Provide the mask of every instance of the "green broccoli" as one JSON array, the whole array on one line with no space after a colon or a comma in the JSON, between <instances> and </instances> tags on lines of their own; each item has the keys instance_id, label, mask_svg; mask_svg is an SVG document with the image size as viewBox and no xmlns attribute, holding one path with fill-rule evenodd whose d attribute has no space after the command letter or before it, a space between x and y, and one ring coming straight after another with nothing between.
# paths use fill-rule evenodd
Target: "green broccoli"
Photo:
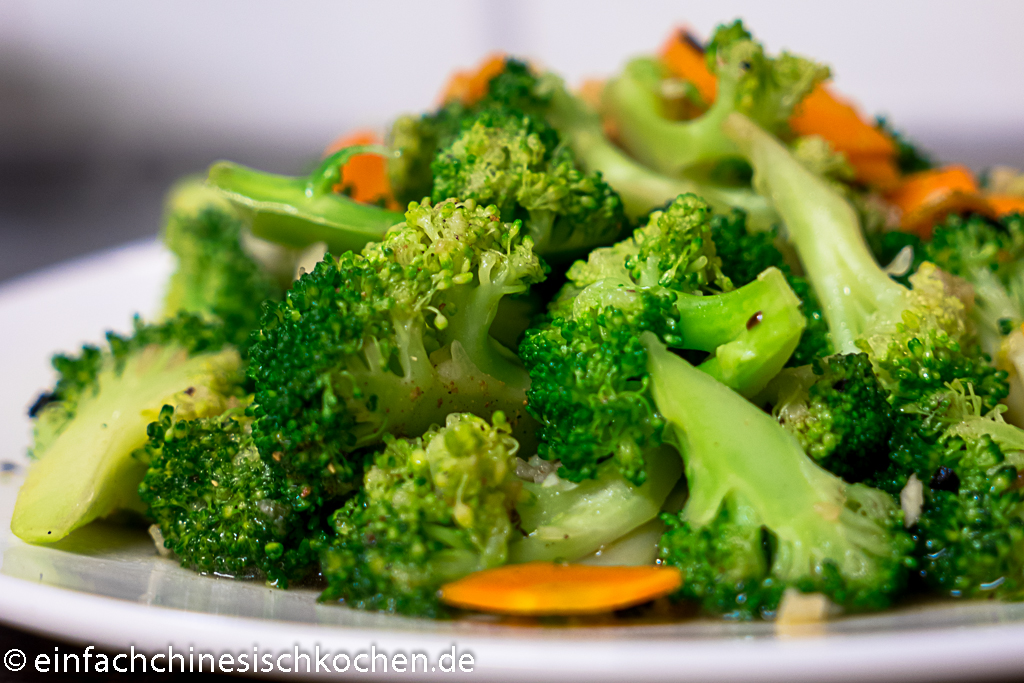
<instances>
[{"instance_id":1,"label":"green broccoli","mask_svg":"<svg viewBox=\"0 0 1024 683\"><path fill-rule=\"evenodd\" d=\"M532 240L522 234L520 222L502 223L496 207L448 201L410 205L405 224L389 232L381 242L368 245L360 256L346 252L339 259L329 258L298 280L281 303L267 308L250 353L249 375L256 383L254 438L262 456L274 466L323 486L316 495L330 496L356 486L360 460L353 451L379 443L385 434L416 436L451 412L503 410L519 434L526 437L532 432L523 412L529 377L516 356L488 333L503 297L521 293L545 278L545 268L532 249Z\"/></svg>"},{"instance_id":2,"label":"green broccoli","mask_svg":"<svg viewBox=\"0 0 1024 683\"><path fill-rule=\"evenodd\" d=\"M434 180L432 198L436 202L449 198L476 201L481 204L496 204L505 221L521 219L527 234L533 238L535 251L549 260L565 260L617 239L626 221L620 198L596 173L584 174L577 168L571 152L559 143L558 134L540 118L500 109L484 111L464 124L464 128L451 144L439 149L432 166Z\"/></svg>"},{"instance_id":3,"label":"green broccoli","mask_svg":"<svg viewBox=\"0 0 1024 683\"><path fill-rule=\"evenodd\" d=\"M638 58L629 62L622 73L609 81L604 90L602 106L615 122L624 146L641 162L666 175L677 176L690 169L710 167L722 160L738 156L736 145L722 132L722 123L731 112L741 112L772 132L785 133L794 107L819 83L828 78L829 68L785 52L775 58L766 57L763 49L738 22L718 28L706 54L711 70L718 75L716 100L703 115L689 121L674 121L666 117L661 97L661 84L669 76L666 67L656 59Z\"/></svg>"},{"instance_id":4,"label":"green broccoli","mask_svg":"<svg viewBox=\"0 0 1024 683\"><path fill-rule=\"evenodd\" d=\"M917 485L924 499L911 530L916 540L920 576L926 587L953 597L996 597L1019 599L1024 593L1024 503L1018 477L1024 469L1024 431L1001 420L998 409L985 414L983 402L963 383L953 382L947 395L938 394L917 415L897 415L892 444L892 467L877 479L880 485L894 491Z\"/></svg>"},{"instance_id":5,"label":"green broccoli","mask_svg":"<svg viewBox=\"0 0 1024 683\"><path fill-rule=\"evenodd\" d=\"M813 365L784 373L774 381L787 384L773 401L775 417L797 438L805 452L821 466L851 482L866 481L888 465L889 442L894 430L892 411L888 401L889 396L875 375L866 353L833 356L816 360Z\"/></svg>"},{"instance_id":6,"label":"green broccoli","mask_svg":"<svg viewBox=\"0 0 1024 683\"><path fill-rule=\"evenodd\" d=\"M645 354L638 341L639 331L653 330L672 347L710 353L700 369L749 395L757 393L785 365L805 328L798 301L777 269L770 269L741 289L713 295L713 291L733 288L721 274L710 233L710 211L704 202L690 195L679 197L668 211L653 213L649 222L629 239L610 247L593 251L587 262L578 262L567 272L570 281L552 304L550 317L543 323L527 331L518 351L532 378L527 407L540 423L540 456L561 462L560 476L574 482L597 476L598 464L611 457L626 479L637 486L644 482L645 451L659 444L664 421L650 403Z\"/></svg>"},{"instance_id":7,"label":"green broccoli","mask_svg":"<svg viewBox=\"0 0 1024 683\"><path fill-rule=\"evenodd\" d=\"M322 241L335 253L360 249L369 242L381 239L388 228L402 222L402 214L377 206L358 202L334 189L341 179L341 169L349 158L358 154L375 153L387 156L391 152L379 146L349 146L329 156L307 177L294 177L269 174L226 161L217 162L210 168L207 183L221 191L249 221L250 230L256 237L289 247L303 248Z\"/></svg>"},{"instance_id":8,"label":"green broccoli","mask_svg":"<svg viewBox=\"0 0 1024 683\"><path fill-rule=\"evenodd\" d=\"M386 448L373 458L373 466L366 471L363 489L330 518L336 537L322 553L322 570L328 584L320 600L340 600L352 607L435 617L446 613L436 597L439 586L473 572L505 564L513 528L511 511L519 496L521 483L515 476L515 457L519 447L501 411L493 414L493 425L471 414L450 414L441 428L435 426L415 439L386 438Z\"/></svg>"},{"instance_id":9,"label":"green broccoli","mask_svg":"<svg viewBox=\"0 0 1024 683\"><path fill-rule=\"evenodd\" d=\"M662 518L669 527L659 543L660 561L680 568L686 577L679 596L699 601L707 610L736 618L771 617L787 587L824 594L834 602L850 610L880 609L889 605L905 584L913 542L903 529L902 513L886 493L858 484L850 485L815 465L794 438L769 415L671 352L654 334L645 331L639 341L647 353L653 399L666 422L665 440L677 445L684 458L689 496L679 516L666 514Z\"/></svg>"},{"instance_id":10,"label":"green broccoli","mask_svg":"<svg viewBox=\"0 0 1024 683\"><path fill-rule=\"evenodd\" d=\"M210 189L193 181L185 181L172 190L168 208L168 215L162 237L165 245L176 256L177 266L169 281L163 307L165 317L182 312L211 316L224 322L230 342L238 346L244 345L250 333L258 326L262 301L281 299L282 288L272 275L244 250L242 242L242 222L235 216L230 204Z\"/></svg>"},{"instance_id":11,"label":"green broccoli","mask_svg":"<svg viewBox=\"0 0 1024 683\"><path fill-rule=\"evenodd\" d=\"M146 470L146 463L132 454L147 442L147 426L165 405L173 405L183 418L217 415L238 402L244 377L239 352L227 343L225 327L189 314L181 314L158 325L145 325L136 317L133 335L126 337L108 332L106 349L86 345L79 356L57 355L52 362L60 377L53 391L33 407L36 423L31 466L16 503L11 525L16 536L32 543L56 542L77 528L120 509L144 510L136 489Z\"/></svg>"},{"instance_id":12,"label":"green broccoli","mask_svg":"<svg viewBox=\"0 0 1024 683\"><path fill-rule=\"evenodd\" d=\"M306 497L309 488L300 482L278 478L259 455L251 436L251 418L245 417L243 407L230 410L219 416L192 420L176 419L172 406L164 406L157 421L150 424L143 459L150 464L138 490L150 518L159 526L165 547L173 551L184 566L200 572L239 578L265 577L271 585L286 587L290 581L302 580L318 570L318 551L326 538L318 515L309 513L311 506Z\"/></svg>"},{"instance_id":13,"label":"green broccoli","mask_svg":"<svg viewBox=\"0 0 1024 683\"><path fill-rule=\"evenodd\" d=\"M968 312L984 351L995 359L997 366L1009 373L1010 393L1007 399L1009 420L1017 425L1024 424L1024 383L1021 379L1024 368L1024 334L1020 331L1024 320L1024 234L1024 217L1014 214L995 220L975 214L967 216L951 215L934 227L931 239L923 240L917 235L899 232L888 232L873 241L873 248L881 262L890 262L900 254L909 273L925 261L932 262L945 272L963 279L970 287L970 304ZM906 276L900 276L897 281L906 282Z\"/></svg>"}]
</instances>

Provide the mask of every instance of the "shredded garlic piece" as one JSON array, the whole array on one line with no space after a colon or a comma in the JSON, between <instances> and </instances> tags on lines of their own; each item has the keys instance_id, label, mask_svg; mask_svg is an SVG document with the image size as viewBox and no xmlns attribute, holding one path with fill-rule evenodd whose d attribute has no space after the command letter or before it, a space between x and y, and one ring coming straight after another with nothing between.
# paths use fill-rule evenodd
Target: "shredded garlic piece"
<instances>
[{"instance_id":1,"label":"shredded garlic piece","mask_svg":"<svg viewBox=\"0 0 1024 683\"><path fill-rule=\"evenodd\" d=\"M904 524L907 529L916 524L920 516L923 504L923 484L913 473L900 494L900 499L901 507L904 513Z\"/></svg>"}]
</instances>

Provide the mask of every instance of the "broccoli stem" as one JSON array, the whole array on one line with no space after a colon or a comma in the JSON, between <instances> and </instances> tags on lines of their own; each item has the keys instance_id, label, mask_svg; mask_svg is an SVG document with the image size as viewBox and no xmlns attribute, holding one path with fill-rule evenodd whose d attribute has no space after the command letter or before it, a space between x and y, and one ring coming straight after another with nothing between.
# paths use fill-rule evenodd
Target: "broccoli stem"
<instances>
[{"instance_id":1,"label":"broccoli stem","mask_svg":"<svg viewBox=\"0 0 1024 683\"><path fill-rule=\"evenodd\" d=\"M789 238L794 244L822 305L836 352L845 354L858 352L856 340L878 324L894 320L907 304L905 288L891 279L876 263L863 237L854 208L824 181L802 165L772 136L741 114L733 113L725 120L724 130L737 144L755 169L754 185L763 196L769 197L785 222Z\"/></svg>"},{"instance_id":2,"label":"broccoli stem","mask_svg":"<svg viewBox=\"0 0 1024 683\"><path fill-rule=\"evenodd\" d=\"M664 118L658 92L659 85L666 75L664 67L656 60L648 58L637 58L628 63L622 74L610 81L604 90L603 103L614 120L621 124L621 134L626 147L642 162L660 172L675 177L690 167L737 154L736 146L722 134L721 125L726 116L735 109L738 76L733 69L724 69L718 81L718 93L712 106L701 116L691 121L679 122Z\"/></svg>"},{"instance_id":3,"label":"broccoli stem","mask_svg":"<svg viewBox=\"0 0 1024 683\"><path fill-rule=\"evenodd\" d=\"M684 510L687 521L694 526L703 526L711 522L718 513L721 501L733 495L756 505L766 526L776 531L825 523L830 511L838 515L843 502L843 486L840 480L816 465L804 454L796 438L780 426L771 415L761 410L724 385L671 352L652 333L643 333L641 341L647 351L654 399L660 411L670 423L670 431L683 453L690 496Z\"/></svg>"},{"instance_id":4,"label":"broccoli stem","mask_svg":"<svg viewBox=\"0 0 1024 683\"><path fill-rule=\"evenodd\" d=\"M616 463L610 460L601 465L596 478L575 483L559 478L539 483L525 483L524 488L529 495L527 501L517 506L522 526L529 533L509 546L509 558L512 563L536 561L576 561L617 540L655 518L682 473L682 467L677 453L671 447L662 447L645 454L646 479L643 485L635 486L622 477Z\"/></svg>"},{"instance_id":5,"label":"broccoli stem","mask_svg":"<svg viewBox=\"0 0 1024 683\"><path fill-rule=\"evenodd\" d=\"M603 177L621 196L627 215L635 218L663 205L681 194L693 193L704 198L716 211L727 213L735 208L743 210L747 215L747 225L753 230L769 230L778 220L778 215L764 199L748 189L715 186L687 179L665 176L638 163L609 141L604 134L599 115L585 103L565 90L563 84L553 89L547 112L547 119L572 149L580 165L588 172L599 171Z\"/></svg>"},{"instance_id":6,"label":"broccoli stem","mask_svg":"<svg viewBox=\"0 0 1024 683\"><path fill-rule=\"evenodd\" d=\"M368 153L389 154L386 148L368 145L348 147L326 158L312 174L306 177L293 177L266 173L226 161L217 162L209 170L208 183L224 192L231 201L251 216L251 231L257 237L290 247L303 248L318 242L325 242L331 252L360 251L366 243L380 240L389 227L404 222L404 215L376 206L357 202L344 194L334 193L333 188L340 180L340 169L351 156Z\"/></svg>"},{"instance_id":7,"label":"broccoli stem","mask_svg":"<svg viewBox=\"0 0 1024 683\"><path fill-rule=\"evenodd\" d=\"M680 334L687 348L712 352L713 356L699 366L699 370L746 396L754 396L782 369L799 343L806 321L800 310L800 302L778 269L769 268L758 276L757 280L731 292L713 296L681 295L676 303L680 316Z\"/></svg>"}]
</instances>

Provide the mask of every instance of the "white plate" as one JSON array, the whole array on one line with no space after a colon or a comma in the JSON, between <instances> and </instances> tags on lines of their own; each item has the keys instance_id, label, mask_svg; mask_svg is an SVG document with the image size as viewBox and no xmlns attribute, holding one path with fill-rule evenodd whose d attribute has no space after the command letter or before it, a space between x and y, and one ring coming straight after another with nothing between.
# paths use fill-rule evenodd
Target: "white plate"
<instances>
[{"instance_id":1,"label":"white plate","mask_svg":"<svg viewBox=\"0 0 1024 683\"><path fill-rule=\"evenodd\" d=\"M566 627L500 624L489 620L438 622L362 613L334 605L317 605L313 590L272 590L260 584L198 576L155 554L148 537L98 522L54 547L28 546L10 535L9 523L21 473L0 475L0 620L41 633L99 647L164 652L245 653L290 653L346 653L351 659L360 653L426 653L434 670L418 679L452 678L436 665L451 666L441 653L472 654L474 678L481 680L693 681L744 680L770 681L962 679L1024 672L1024 605L987 602L933 604L874 615L843 618L819 627L780 633L767 623L742 624L705 620L669 624ZM153 243L130 246L37 274L0 288L0 461L18 462L23 472L30 429L24 408L53 380L46 360L54 350L73 350L84 341L99 340L104 329L129 329L131 312L153 310L170 267L168 257Z\"/></svg>"}]
</instances>

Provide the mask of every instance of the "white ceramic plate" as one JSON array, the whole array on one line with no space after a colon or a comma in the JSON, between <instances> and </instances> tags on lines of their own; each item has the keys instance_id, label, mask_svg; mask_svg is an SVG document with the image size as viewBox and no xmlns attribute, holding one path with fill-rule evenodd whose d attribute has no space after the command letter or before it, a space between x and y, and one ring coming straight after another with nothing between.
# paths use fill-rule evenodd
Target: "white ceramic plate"
<instances>
[{"instance_id":1,"label":"white ceramic plate","mask_svg":"<svg viewBox=\"0 0 1024 683\"><path fill-rule=\"evenodd\" d=\"M667 624L563 627L501 624L488 620L436 622L356 612L339 606L317 604L313 590L280 591L256 584L196 575L157 555L147 536L97 522L54 547L29 546L10 536L9 520L24 468L30 428L24 411L36 394L52 382L47 359L55 350L73 350L83 342L99 340L105 329L128 330L132 312L153 310L170 267L168 257L152 242L130 246L24 278L0 289L0 462L17 463L16 471L0 475L0 621L57 637L112 649L209 653L217 655L259 652L262 670L265 654L302 653L317 653L346 654L352 662L359 653L426 654L431 671L414 675L423 680L471 675L442 671L453 664L442 653L472 654L473 677L482 680L692 681L951 680L1024 673L1024 604L950 603L908 608L882 614L839 619L819 627L778 633L770 623L740 624L706 620Z\"/></svg>"}]
</instances>

